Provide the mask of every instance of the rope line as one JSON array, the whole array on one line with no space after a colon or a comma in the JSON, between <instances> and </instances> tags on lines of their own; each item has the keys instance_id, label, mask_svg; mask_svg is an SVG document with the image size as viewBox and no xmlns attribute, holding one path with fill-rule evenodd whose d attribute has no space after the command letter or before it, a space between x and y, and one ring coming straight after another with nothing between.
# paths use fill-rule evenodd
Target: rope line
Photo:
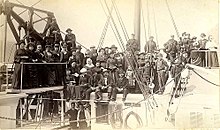
<instances>
[{"instance_id":1,"label":"rope line","mask_svg":"<svg viewBox=\"0 0 220 130\"><path fill-rule=\"evenodd\" d=\"M179 39L180 37L179 32L177 26L175 22L171 11L168 3L168 0L165 0L166 2L167 7L171 18L173 24L178 37Z\"/></svg>"},{"instance_id":2,"label":"rope line","mask_svg":"<svg viewBox=\"0 0 220 130\"><path fill-rule=\"evenodd\" d=\"M99 43L97 48L98 50L101 49L104 42L105 37L107 32L110 21L110 14L107 18L105 25L103 29L103 31L100 38ZM113 6L112 4L111 9L111 13L112 15ZM101 2L101 0L100 0L100 4Z\"/></svg>"},{"instance_id":3,"label":"rope line","mask_svg":"<svg viewBox=\"0 0 220 130\"><path fill-rule=\"evenodd\" d=\"M126 40L127 42L129 38L128 33L125 27L125 25L123 21L117 6L115 2L112 0L111 0L112 2L112 4L114 8L118 19L123 32L124 36Z\"/></svg>"},{"instance_id":4,"label":"rope line","mask_svg":"<svg viewBox=\"0 0 220 130\"><path fill-rule=\"evenodd\" d=\"M216 86L220 87L220 85L214 83L208 80L201 75L193 69L191 70L201 78L207 82Z\"/></svg>"},{"instance_id":5,"label":"rope line","mask_svg":"<svg viewBox=\"0 0 220 130\"><path fill-rule=\"evenodd\" d=\"M142 3L141 5L141 13L142 11L141 15L142 13L143 24L144 30L145 40L147 43L147 35L145 22L144 13ZM142 0L140 1L142 2Z\"/></svg>"},{"instance_id":6,"label":"rope line","mask_svg":"<svg viewBox=\"0 0 220 130\"><path fill-rule=\"evenodd\" d=\"M112 16L113 15L110 15L111 17L112 22L115 28L116 32L118 36L119 42L119 46L121 47L122 51L125 51L125 49L122 38L120 36L119 32L117 28L117 25L116 25ZM137 75L136 70L133 66L132 64L126 56L125 55L125 59L127 62L132 68L133 71L134 69L134 74L136 79L139 80L138 76ZM147 97L147 94L144 90L143 86L139 85L139 87L141 90L145 98ZM110 13L110 11L108 6L106 0L105 0L105 4L107 8L109 15ZM132 59L134 57L133 55Z\"/></svg>"},{"instance_id":7,"label":"rope line","mask_svg":"<svg viewBox=\"0 0 220 130\"><path fill-rule=\"evenodd\" d=\"M150 21L150 15L149 4L149 0L147 0L147 13L148 27L148 33L149 37L151 34Z\"/></svg>"},{"instance_id":8,"label":"rope line","mask_svg":"<svg viewBox=\"0 0 220 130\"><path fill-rule=\"evenodd\" d=\"M157 30L156 17L154 7L153 1L152 3L152 8L153 12L154 24L154 28L156 39L157 48L159 48L158 35Z\"/></svg>"}]
</instances>

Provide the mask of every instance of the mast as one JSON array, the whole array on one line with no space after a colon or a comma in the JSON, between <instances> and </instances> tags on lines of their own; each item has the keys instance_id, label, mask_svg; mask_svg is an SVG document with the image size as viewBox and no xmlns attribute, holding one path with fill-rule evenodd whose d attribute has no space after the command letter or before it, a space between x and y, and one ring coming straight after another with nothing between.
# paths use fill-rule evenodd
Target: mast
<instances>
[{"instance_id":1,"label":"mast","mask_svg":"<svg viewBox=\"0 0 220 130\"><path fill-rule=\"evenodd\" d=\"M139 50L141 50L140 39L140 33L141 19L140 21L141 17L141 0L135 0L135 4L134 19L134 30L135 38L137 41L138 46Z\"/></svg>"}]
</instances>

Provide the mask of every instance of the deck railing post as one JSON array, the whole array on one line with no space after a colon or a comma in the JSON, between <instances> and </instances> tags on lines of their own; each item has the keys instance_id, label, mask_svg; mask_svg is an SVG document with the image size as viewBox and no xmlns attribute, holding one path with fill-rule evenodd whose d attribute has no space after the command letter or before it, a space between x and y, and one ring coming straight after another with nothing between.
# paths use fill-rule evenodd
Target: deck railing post
<instances>
[{"instance_id":1,"label":"deck railing post","mask_svg":"<svg viewBox=\"0 0 220 130\"><path fill-rule=\"evenodd\" d=\"M22 99L19 99L20 109L20 126L23 127L23 110L22 103Z\"/></svg>"},{"instance_id":2,"label":"deck railing post","mask_svg":"<svg viewBox=\"0 0 220 130\"><path fill-rule=\"evenodd\" d=\"M20 84L20 92L22 90L23 84L23 62L21 62L21 77L20 81L21 79Z\"/></svg>"}]
</instances>

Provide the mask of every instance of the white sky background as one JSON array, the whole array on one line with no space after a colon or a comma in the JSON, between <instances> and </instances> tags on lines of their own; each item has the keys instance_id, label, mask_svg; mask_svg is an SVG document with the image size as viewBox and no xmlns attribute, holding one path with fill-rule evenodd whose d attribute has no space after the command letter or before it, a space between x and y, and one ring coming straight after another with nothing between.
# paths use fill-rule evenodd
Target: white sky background
<instances>
[{"instance_id":1,"label":"white sky background","mask_svg":"<svg viewBox=\"0 0 220 130\"><path fill-rule=\"evenodd\" d=\"M68 27L71 28L76 35L78 41L87 47L93 45L97 46L107 18L102 8L99 0L43 0L34 7L50 11L54 13L58 23L61 30L65 32ZM218 0L168 0L170 7L172 12L180 34L183 32L189 32L193 36L198 36L203 32L207 34L212 34L216 41L218 36ZM153 5L155 12L158 38L160 47L169 39L171 34L176 35L168 10L166 6L165 0L149 0L150 20L151 33L155 38L155 33L152 6ZM129 36L134 32L134 4L135 0L116 0L117 5L126 28L128 32ZM110 46L114 44L119 47L111 28L109 28L106 36L104 46ZM147 0L142 0L142 3L146 27L148 27L147 20ZM30 6L39 0L18 0L26 5ZM143 21L142 20L141 42L142 48L145 43L145 39L143 25ZM9 32L8 37L9 42L15 41L8 27ZM120 31L121 37L125 38L124 37L122 31ZM10 2L18 3L15 0L10 0ZM114 14L115 22L117 20L115 13ZM110 0L106 0L108 1L110 7L111 2ZM118 28L120 28L119 22L117 24ZM104 3L104 0L101 1ZM148 32L148 28L146 31Z\"/></svg>"}]
</instances>

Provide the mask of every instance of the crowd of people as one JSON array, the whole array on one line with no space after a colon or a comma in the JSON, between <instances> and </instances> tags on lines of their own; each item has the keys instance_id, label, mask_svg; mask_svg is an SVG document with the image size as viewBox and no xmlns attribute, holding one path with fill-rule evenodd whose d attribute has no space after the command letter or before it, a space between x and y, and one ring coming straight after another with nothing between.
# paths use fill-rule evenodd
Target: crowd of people
<instances>
[{"instance_id":1,"label":"crowd of people","mask_svg":"<svg viewBox=\"0 0 220 130\"><path fill-rule=\"evenodd\" d=\"M66 31L65 39L63 41L57 26L51 26L48 30L46 37L44 37L44 41L37 41L33 39L23 40L18 44L19 48L15 51L14 62L15 66L12 83L12 87L15 89L21 89L55 86L64 86L64 92L66 100L85 100L84 105L76 103L79 110L75 109L75 105L67 112L71 117L71 114L78 115L77 117L82 118L78 111L78 110L82 111L89 106L90 95L93 91L95 94L95 100L99 101L103 100L103 93L107 93L107 101L116 101L118 93L122 93L123 97L121 101L125 101L128 94L131 93L143 93L143 91L149 94L163 94L166 88L165 85L169 77L174 78L175 85L173 89L178 88L175 96L179 97L177 92L181 90L181 85L177 83L180 78L179 73L182 71L186 64L191 62L193 57L191 54L192 50L206 50L206 45L211 39L210 37L206 38L206 35L202 32L200 40L184 32L177 42L172 34L171 38L164 44L163 49L159 49L155 41L153 36L150 36L144 47L144 52L140 52L140 47L133 33L126 45L126 50L120 53L115 45L98 49L94 46L92 46L83 53L81 44L76 45L76 37L69 27ZM80 122L79 127L85 128L85 122ZM70 125L76 126L74 122ZM204 57L201 53L199 57ZM145 89L140 89L141 85ZM83 119L86 115L82 116ZM75 121L76 116L74 116Z\"/></svg>"},{"instance_id":2,"label":"crowd of people","mask_svg":"<svg viewBox=\"0 0 220 130\"><path fill-rule=\"evenodd\" d=\"M22 88L29 88L64 85L65 87L66 99L89 100L91 92L95 92L96 100L103 100L102 93L108 93L108 100L116 101L117 93L123 93L123 97L122 100L125 101L128 93L142 93L138 85L144 85L145 91L149 93L153 83L153 92L160 94L163 94L165 87L164 87L169 77L169 70L172 77L181 71L185 64L190 62L191 56L191 51L197 49L201 50L205 48L206 44L210 39L202 32L201 37L198 41L196 37L191 37L185 31L177 42L172 34L171 37L164 45L163 50L159 49L155 41L153 36L150 36L144 48L145 52L141 52L133 33L126 46L126 50L123 52L119 52L117 47L113 45L109 47L100 48L97 50L95 46L91 46L90 49L86 49L85 53L81 52L82 48L81 45L76 45L76 38L69 27L66 31L67 33L64 40L56 40L57 37L53 31L49 30L51 33L44 38L44 44L38 41L30 40L26 45L26 41L21 41L19 44L19 49L16 50L14 59L15 67L12 86L19 90L22 82ZM22 63L41 63L39 64L24 64L22 68ZM165 59L161 51L165 52L166 55ZM21 81L21 71L23 71L22 79Z\"/></svg>"}]
</instances>

